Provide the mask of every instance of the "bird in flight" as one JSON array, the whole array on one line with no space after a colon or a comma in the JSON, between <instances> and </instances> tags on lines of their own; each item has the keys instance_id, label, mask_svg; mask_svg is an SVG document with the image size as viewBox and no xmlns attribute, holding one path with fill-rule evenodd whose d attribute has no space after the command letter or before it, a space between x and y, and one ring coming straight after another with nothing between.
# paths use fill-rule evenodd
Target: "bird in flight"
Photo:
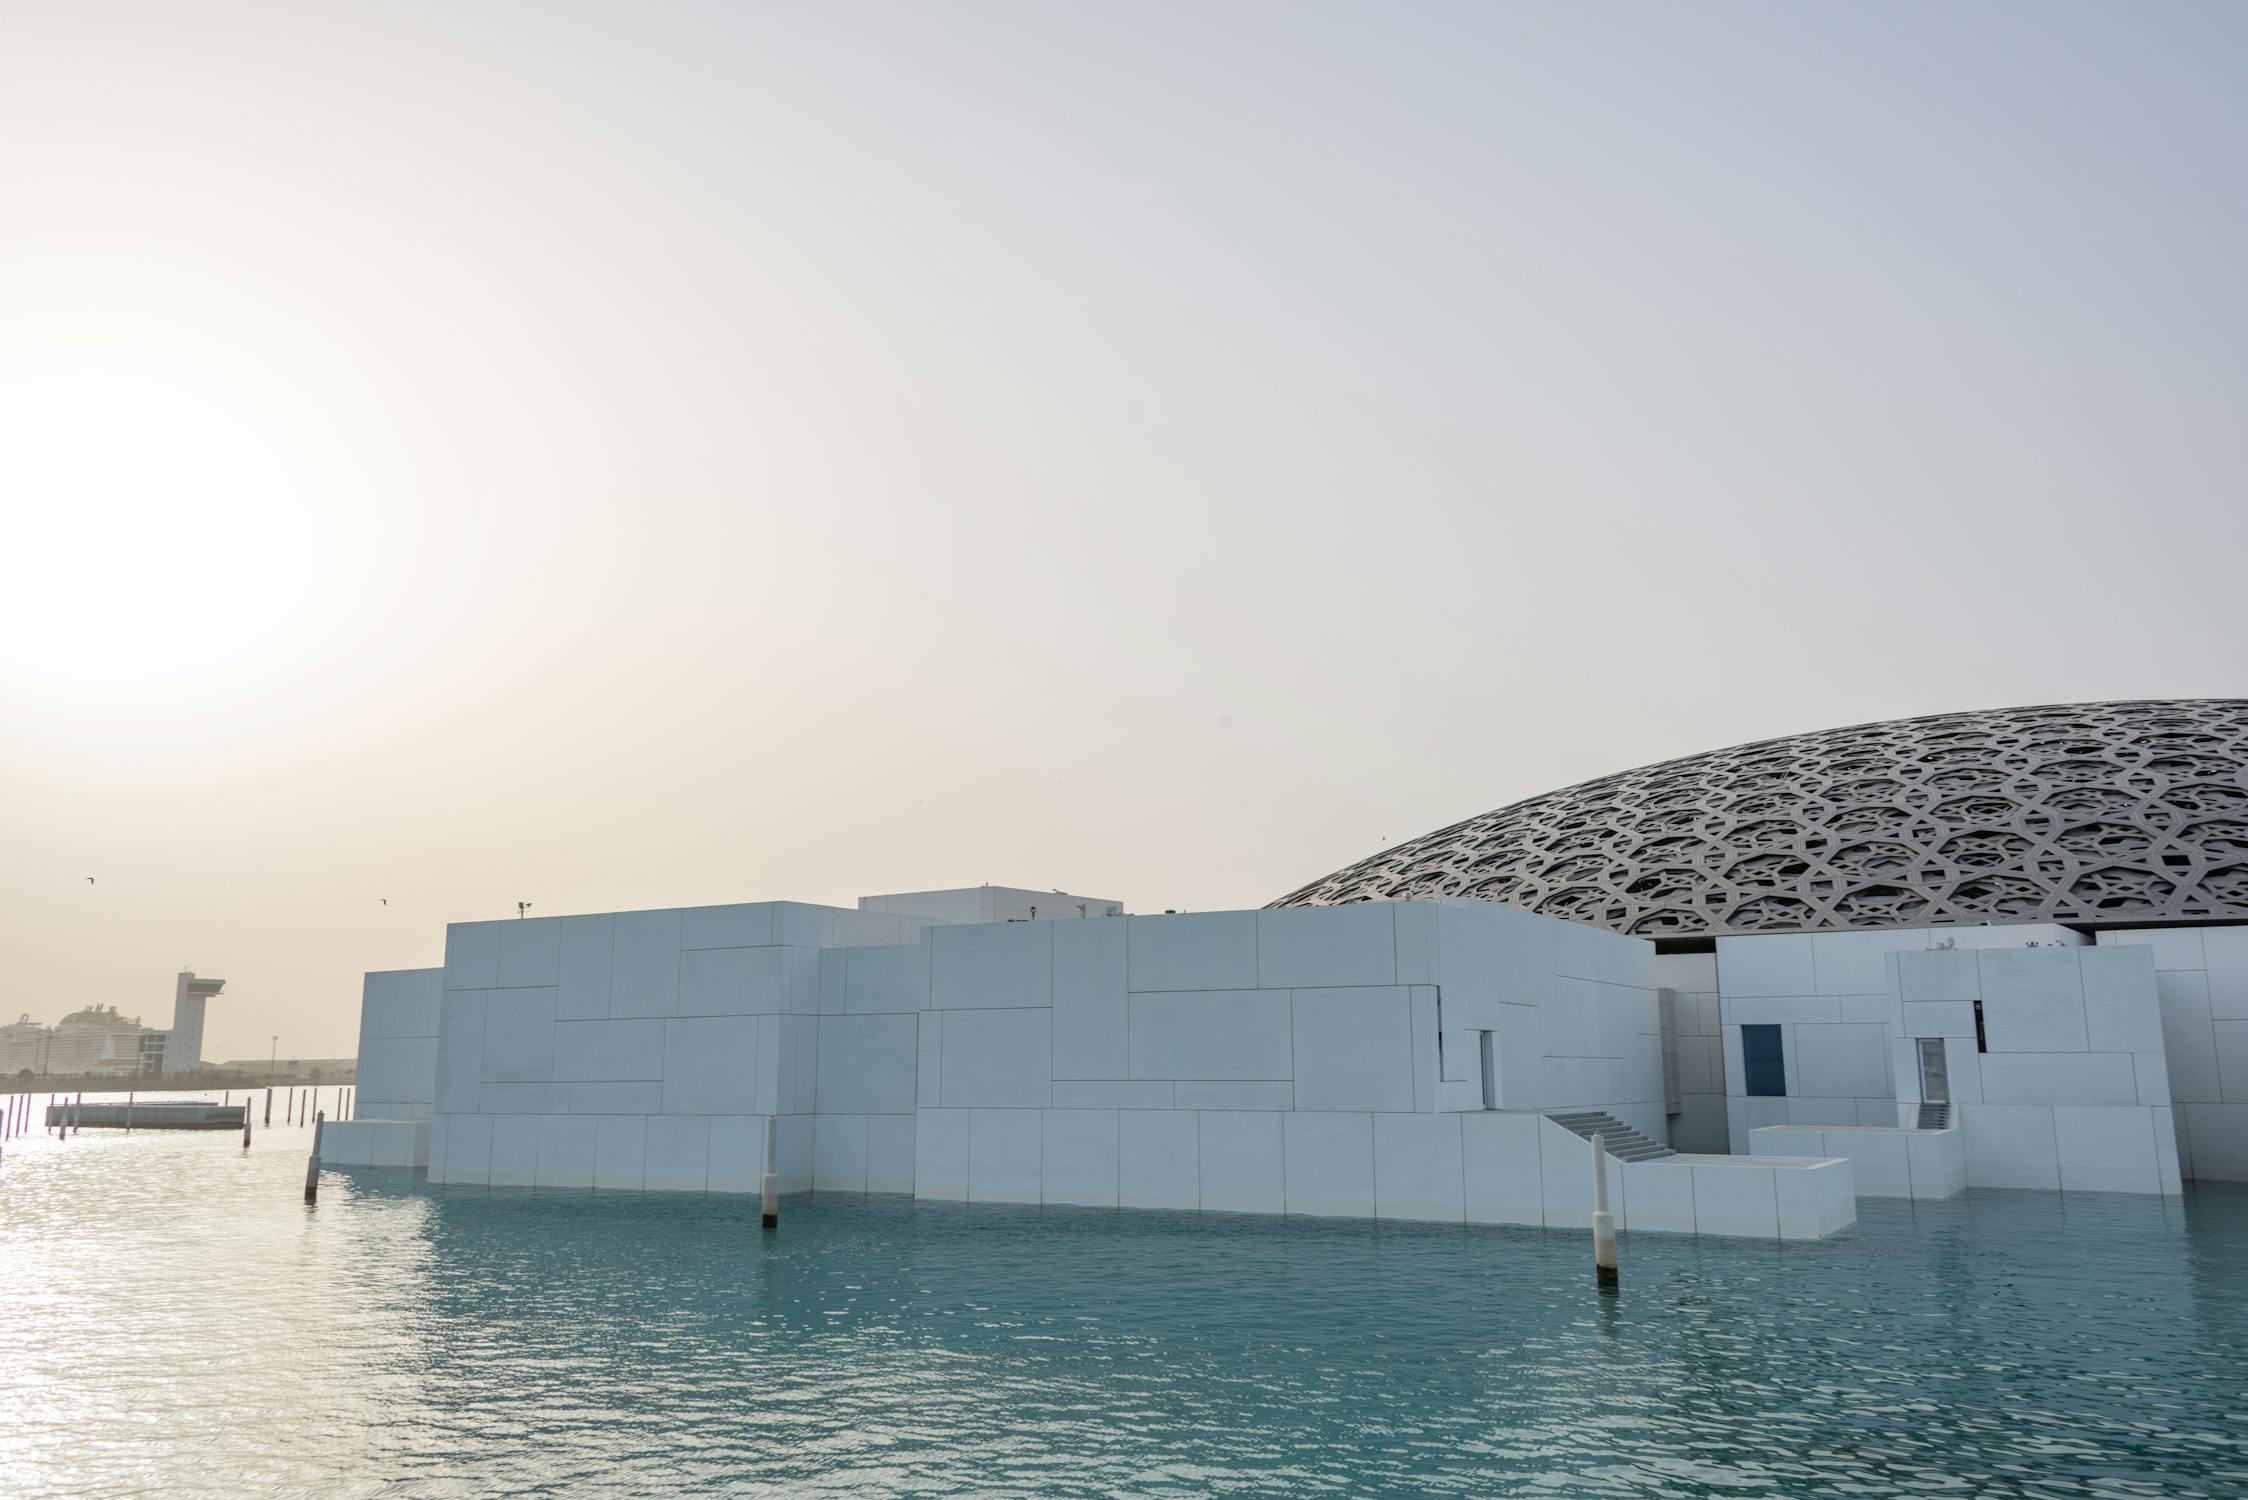
<instances>
[{"instance_id":1,"label":"bird in flight","mask_svg":"<svg viewBox=\"0 0 2248 1500\"><path fill-rule=\"evenodd\" d=\"M383 905L387 906L387 898L377 898Z\"/></svg>"},{"instance_id":2,"label":"bird in flight","mask_svg":"<svg viewBox=\"0 0 2248 1500\"><path fill-rule=\"evenodd\" d=\"M86 877L87 883L91 884L95 883L95 877Z\"/></svg>"}]
</instances>

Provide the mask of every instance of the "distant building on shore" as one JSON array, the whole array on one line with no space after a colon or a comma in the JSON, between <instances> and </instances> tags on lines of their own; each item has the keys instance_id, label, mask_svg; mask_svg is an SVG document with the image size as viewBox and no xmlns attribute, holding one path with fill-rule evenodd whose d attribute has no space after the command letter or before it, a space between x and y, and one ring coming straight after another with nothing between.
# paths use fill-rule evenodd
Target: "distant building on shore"
<instances>
[{"instance_id":1,"label":"distant building on shore","mask_svg":"<svg viewBox=\"0 0 2248 1500\"><path fill-rule=\"evenodd\" d=\"M106 1075L178 1074L201 1071L205 1006L223 990L225 981L182 971L176 976L173 1021L169 1030L145 1026L138 1016L123 1016L114 1005L89 1006L72 1012L51 1028L32 1021L28 1014L0 1029L0 1073L15 1074L26 1070L53 1075Z\"/></svg>"},{"instance_id":2,"label":"distant building on shore","mask_svg":"<svg viewBox=\"0 0 2248 1500\"><path fill-rule=\"evenodd\" d=\"M274 1077L307 1082L351 1082L356 1072L356 1058L285 1058L272 1061L256 1058L231 1060L207 1066L222 1072Z\"/></svg>"}]
</instances>

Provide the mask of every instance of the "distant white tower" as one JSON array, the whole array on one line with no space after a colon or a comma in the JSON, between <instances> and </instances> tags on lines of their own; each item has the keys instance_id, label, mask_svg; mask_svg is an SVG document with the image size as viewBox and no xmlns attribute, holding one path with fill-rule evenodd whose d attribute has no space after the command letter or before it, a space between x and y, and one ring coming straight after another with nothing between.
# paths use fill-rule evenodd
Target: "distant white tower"
<instances>
[{"instance_id":1,"label":"distant white tower","mask_svg":"<svg viewBox=\"0 0 2248 1500\"><path fill-rule=\"evenodd\" d=\"M163 1053L163 1072L167 1074L193 1072L201 1066L206 1001L222 992L225 983L224 979L200 978L191 971L182 971L177 975L173 1021Z\"/></svg>"}]
</instances>

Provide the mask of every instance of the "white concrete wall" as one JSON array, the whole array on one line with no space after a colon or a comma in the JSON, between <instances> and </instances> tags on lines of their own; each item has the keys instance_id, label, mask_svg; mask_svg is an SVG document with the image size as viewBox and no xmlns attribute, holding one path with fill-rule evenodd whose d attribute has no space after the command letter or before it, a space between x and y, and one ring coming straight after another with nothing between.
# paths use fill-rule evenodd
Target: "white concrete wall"
<instances>
[{"instance_id":1,"label":"white concrete wall","mask_svg":"<svg viewBox=\"0 0 2248 1500\"><path fill-rule=\"evenodd\" d=\"M1121 902L1059 891L984 885L931 891L890 893L859 897L860 910L919 916L946 923L961 924L1119 917L1125 914Z\"/></svg>"},{"instance_id":2,"label":"white concrete wall","mask_svg":"<svg viewBox=\"0 0 2248 1500\"><path fill-rule=\"evenodd\" d=\"M428 1120L433 1116L436 1091L438 1021L443 993L443 968L368 972L364 977L356 1078L357 1094L356 1115L362 1120Z\"/></svg>"},{"instance_id":3,"label":"white concrete wall","mask_svg":"<svg viewBox=\"0 0 2248 1500\"><path fill-rule=\"evenodd\" d=\"M1997 927L1952 927L1841 933L1802 933L1719 937L1717 951L1729 1149L1736 1154L1749 1153L1748 1131L1766 1126L1897 1125L1897 1096L1887 1032L1888 1008L1885 954L1927 950L1940 942L1961 949L2083 943L2080 934L2047 923ZM1780 1024L1787 1089L1786 1097L1747 1096L1739 1027L1745 1024Z\"/></svg>"},{"instance_id":4,"label":"white concrete wall","mask_svg":"<svg viewBox=\"0 0 2248 1500\"><path fill-rule=\"evenodd\" d=\"M1669 1141L1676 1150L1706 1153L1724 1153L1729 1145L1723 1034L1716 953L1658 955L1655 970L1670 1023L1664 1028L1666 1101L1671 1111Z\"/></svg>"},{"instance_id":5,"label":"white concrete wall","mask_svg":"<svg viewBox=\"0 0 2248 1500\"><path fill-rule=\"evenodd\" d=\"M2180 1174L2153 958L2145 946L2019 947L1895 952L1888 959L1892 977L1891 1052L1899 1108L1910 1111L1922 1098L1915 1039L1943 1040L1950 1106L1963 1132L1969 1186L2177 1194ZM1977 1051L1974 1012L1980 1002L1987 1051Z\"/></svg>"},{"instance_id":6,"label":"white concrete wall","mask_svg":"<svg viewBox=\"0 0 2248 1500\"><path fill-rule=\"evenodd\" d=\"M1964 1135L1957 1126L1936 1130L1870 1126L1843 1126L1816 1128L1773 1126L1751 1131L1752 1155L1759 1157L1839 1157L1852 1162L1855 1192L1861 1195L1913 1199L1945 1199L1956 1195L1967 1186Z\"/></svg>"},{"instance_id":7,"label":"white concrete wall","mask_svg":"<svg viewBox=\"0 0 2248 1500\"><path fill-rule=\"evenodd\" d=\"M923 1017L917 1081L915 1192L932 1198L1460 1220L1469 1214L1468 1153L1500 1138L1485 1109L1605 1108L1658 1135L1662 1128L1660 1043L1650 944L1487 904L1368 903L1351 906L1138 917L1100 922L933 929L928 935L930 1012ZM1481 1033L1494 1036L1493 1099L1485 1100Z\"/></svg>"},{"instance_id":8,"label":"white concrete wall","mask_svg":"<svg viewBox=\"0 0 2248 1500\"><path fill-rule=\"evenodd\" d=\"M1664 1068L1651 944L1483 903L1396 903L1101 920L952 925L897 914L841 912L782 904L453 925L444 970L369 977L367 1037L413 1027L419 997L436 993L428 1162L432 1181L573 1188L754 1192L762 1168L762 1118L778 1115L783 1190L908 1193L963 1200L1222 1210L1585 1227L1589 1213L1589 1146L1532 1110L1601 1108L1661 1138ZM1612 1164L1619 1225L1630 1227L1629 1194L1644 1180L1648 1230L1815 1238L1852 1221L1847 1162ZM338 1137L339 1160L396 1153L400 1136Z\"/></svg>"},{"instance_id":9,"label":"white concrete wall","mask_svg":"<svg viewBox=\"0 0 2248 1500\"><path fill-rule=\"evenodd\" d=\"M358 1166L426 1168L432 1121L425 1119L367 1119L325 1122L321 1127L321 1158L324 1166Z\"/></svg>"},{"instance_id":10,"label":"white concrete wall","mask_svg":"<svg viewBox=\"0 0 2248 1500\"><path fill-rule=\"evenodd\" d=\"M2102 946L2141 946L2152 953L2180 1167L2185 1178L2248 1182L2248 926L2226 926L2102 931L2097 938Z\"/></svg>"},{"instance_id":11,"label":"white concrete wall","mask_svg":"<svg viewBox=\"0 0 2248 1500\"><path fill-rule=\"evenodd\" d=\"M812 1185L822 949L907 942L930 924L914 916L777 902L452 925L447 931L429 1167L431 1181L519 1186L688 1191L756 1191L761 1173L764 1116L779 1115L779 1174L785 1191Z\"/></svg>"}]
</instances>

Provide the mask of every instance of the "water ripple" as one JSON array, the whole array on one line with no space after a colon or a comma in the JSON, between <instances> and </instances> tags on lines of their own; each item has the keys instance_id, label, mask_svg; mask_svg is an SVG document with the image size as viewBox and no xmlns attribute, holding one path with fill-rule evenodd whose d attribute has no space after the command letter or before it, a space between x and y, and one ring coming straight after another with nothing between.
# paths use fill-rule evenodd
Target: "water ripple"
<instances>
[{"instance_id":1,"label":"water ripple","mask_svg":"<svg viewBox=\"0 0 2248 1500\"><path fill-rule=\"evenodd\" d=\"M760 1234L754 1201L424 1188L398 1173L329 1173L316 1209L300 1204L304 1133L275 1128L246 1153L224 1135L105 1134L11 1142L0 1175L0 1496L746 1495L2096 1497L2247 1494L2248 1192L2205 1188L2184 1204L1984 1192L1944 1205L1863 1204L1857 1230L1819 1247L1627 1235L1623 1297L1597 1298L1579 1236L1497 1229L963 1206L842 1198L791 1200L778 1238Z\"/></svg>"}]
</instances>

